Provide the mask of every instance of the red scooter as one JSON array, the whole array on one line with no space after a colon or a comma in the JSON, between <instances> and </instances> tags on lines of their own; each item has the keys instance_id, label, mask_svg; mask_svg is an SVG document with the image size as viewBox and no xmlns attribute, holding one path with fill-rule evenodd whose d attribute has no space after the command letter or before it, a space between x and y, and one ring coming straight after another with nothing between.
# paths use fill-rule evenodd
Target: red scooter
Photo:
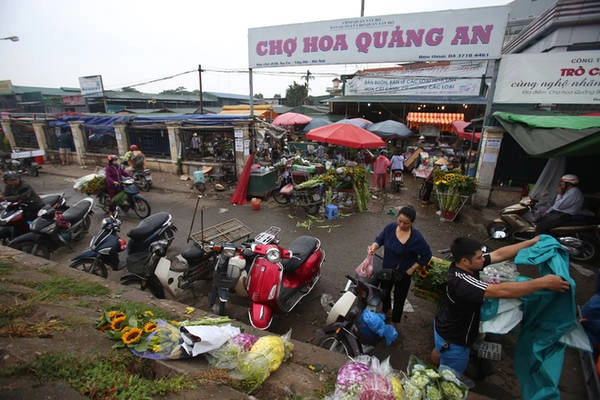
<instances>
[{"instance_id":1,"label":"red scooter","mask_svg":"<svg viewBox=\"0 0 600 400\"><path fill-rule=\"evenodd\" d=\"M268 329L272 321L274 313L286 313L291 311L301 299L311 291L320 278L320 269L325 257L325 252L321 248L319 239L309 236L300 236L293 241L287 249L275 244L252 244L251 249L256 256L250 268L246 285L246 289L250 298L249 315L250 322L255 328L263 330Z\"/></svg>"}]
</instances>

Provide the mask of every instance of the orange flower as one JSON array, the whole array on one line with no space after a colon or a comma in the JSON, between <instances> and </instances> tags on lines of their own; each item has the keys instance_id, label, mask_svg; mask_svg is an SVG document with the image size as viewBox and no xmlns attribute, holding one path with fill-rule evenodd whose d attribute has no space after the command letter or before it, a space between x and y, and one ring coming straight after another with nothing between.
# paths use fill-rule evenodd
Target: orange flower
<instances>
[{"instance_id":1,"label":"orange flower","mask_svg":"<svg viewBox=\"0 0 600 400\"><path fill-rule=\"evenodd\" d=\"M118 317L113 319L111 323L111 329L117 331L121 330L122 323L125 321L126 317L125 315Z\"/></svg>"},{"instance_id":2,"label":"orange flower","mask_svg":"<svg viewBox=\"0 0 600 400\"><path fill-rule=\"evenodd\" d=\"M127 345L134 343L138 341L139 341L142 336L142 330L138 328L132 328L129 330L124 334L123 334L121 338L123 342Z\"/></svg>"},{"instance_id":3,"label":"orange flower","mask_svg":"<svg viewBox=\"0 0 600 400\"><path fill-rule=\"evenodd\" d=\"M144 328L144 332L147 333L149 333L155 331L157 328L157 324L153 322L148 322L150 323L145 324Z\"/></svg>"}]
</instances>

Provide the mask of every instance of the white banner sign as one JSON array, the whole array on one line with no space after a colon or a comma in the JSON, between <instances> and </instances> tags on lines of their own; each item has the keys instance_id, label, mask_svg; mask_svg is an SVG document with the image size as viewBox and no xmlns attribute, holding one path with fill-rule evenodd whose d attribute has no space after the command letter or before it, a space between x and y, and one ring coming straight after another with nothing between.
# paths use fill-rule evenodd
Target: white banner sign
<instances>
[{"instance_id":1,"label":"white banner sign","mask_svg":"<svg viewBox=\"0 0 600 400\"><path fill-rule=\"evenodd\" d=\"M503 56L500 63L494 98L494 103L569 104L600 104L600 51L581 51L577 52L543 53L539 54L512 54Z\"/></svg>"},{"instance_id":2,"label":"white banner sign","mask_svg":"<svg viewBox=\"0 0 600 400\"><path fill-rule=\"evenodd\" d=\"M500 58L504 35L508 17L508 6L439 11L435 12L367 17L248 29L249 55L249 64L251 68L358 63L383 63L387 62L492 59Z\"/></svg>"},{"instance_id":3,"label":"white banner sign","mask_svg":"<svg viewBox=\"0 0 600 400\"><path fill-rule=\"evenodd\" d=\"M487 61L474 61L470 62L442 62L434 64L421 64L414 66L368 70L363 73L359 73L353 78L346 81L345 90L345 95L412 95L431 96L450 95L473 96L479 95L482 75L486 73Z\"/></svg>"},{"instance_id":4,"label":"white banner sign","mask_svg":"<svg viewBox=\"0 0 600 400\"><path fill-rule=\"evenodd\" d=\"M100 74L95 76L91 76L79 77L79 80L81 91L82 96L87 97L99 97L103 96L103 89L102 78Z\"/></svg>"}]
</instances>

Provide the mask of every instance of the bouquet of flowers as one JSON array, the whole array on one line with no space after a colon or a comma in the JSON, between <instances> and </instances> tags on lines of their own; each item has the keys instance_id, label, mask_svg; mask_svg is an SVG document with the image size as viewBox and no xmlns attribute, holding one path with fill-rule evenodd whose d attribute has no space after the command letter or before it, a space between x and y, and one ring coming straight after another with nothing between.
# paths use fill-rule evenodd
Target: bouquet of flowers
<instances>
[{"instance_id":1,"label":"bouquet of flowers","mask_svg":"<svg viewBox=\"0 0 600 400\"><path fill-rule=\"evenodd\" d=\"M438 169L434 170L434 185L443 219L453 220L471 195L476 192L477 182L475 178L469 176L463 175L460 168L456 168L449 171Z\"/></svg>"},{"instance_id":2,"label":"bouquet of flowers","mask_svg":"<svg viewBox=\"0 0 600 400\"><path fill-rule=\"evenodd\" d=\"M82 193L90 195L96 195L106 190L106 180L105 176L98 174L90 174L80 178L76 181L74 185L74 189Z\"/></svg>"},{"instance_id":3,"label":"bouquet of flowers","mask_svg":"<svg viewBox=\"0 0 600 400\"><path fill-rule=\"evenodd\" d=\"M424 266L420 266L412 275L413 280L415 283L414 294L419 297L432 301L439 305L445 293L448 268L451 264L450 261L441 259L436 257L432 257L428 264Z\"/></svg>"},{"instance_id":4,"label":"bouquet of flowers","mask_svg":"<svg viewBox=\"0 0 600 400\"><path fill-rule=\"evenodd\" d=\"M460 381L452 370L448 368L440 368L440 370L424 364L412 355L409 362L409 374L402 382L407 398L413 400L459 400L466 399L468 392L467 387Z\"/></svg>"}]
</instances>

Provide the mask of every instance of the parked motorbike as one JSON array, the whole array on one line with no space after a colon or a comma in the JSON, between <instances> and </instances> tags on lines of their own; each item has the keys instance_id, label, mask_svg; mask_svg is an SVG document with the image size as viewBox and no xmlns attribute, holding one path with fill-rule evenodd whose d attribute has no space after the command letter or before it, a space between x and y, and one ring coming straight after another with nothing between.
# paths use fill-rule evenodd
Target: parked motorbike
<instances>
[{"instance_id":1,"label":"parked motorbike","mask_svg":"<svg viewBox=\"0 0 600 400\"><path fill-rule=\"evenodd\" d=\"M101 228L91 240L89 248L80 253L71 259L70 267L84 272L100 276L104 278L108 278L108 272L107 265L116 271L125 268L125 263L120 261L119 254L125 250L127 246L127 242L123 239L119 237L120 228L122 221L118 219L118 212L110 215L102 220Z\"/></svg>"},{"instance_id":2,"label":"parked motorbike","mask_svg":"<svg viewBox=\"0 0 600 400\"><path fill-rule=\"evenodd\" d=\"M246 290L251 301L249 309L249 316L250 322L255 328L263 330L268 328L272 321L274 313L288 313L314 288L320 277L321 267L325 257L325 252L320 246L321 242L317 238L309 236L300 236L293 241L287 249L275 244L252 244L250 250L255 256L249 271L246 286Z\"/></svg>"},{"instance_id":3,"label":"parked motorbike","mask_svg":"<svg viewBox=\"0 0 600 400\"><path fill-rule=\"evenodd\" d=\"M392 170L392 182L394 186L396 192L399 192L401 188L404 184L403 179L403 174L402 170L401 170L395 169L397 170Z\"/></svg>"},{"instance_id":4,"label":"parked motorbike","mask_svg":"<svg viewBox=\"0 0 600 400\"><path fill-rule=\"evenodd\" d=\"M290 171L287 170L282 173L280 185L271 192L271 195L276 202L283 205L288 204L293 208L303 208L306 213L312 215L316 215L319 211L320 207L323 203L323 189L322 185L317 185L307 188L299 189L293 184Z\"/></svg>"},{"instance_id":5,"label":"parked motorbike","mask_svg":"<svg viewBox=\"0 0 600 400\"><path fill-rule=\"evenodd\" d=\"M381 312L383 291L379 286L375 285L375 280L371 281L365 278L356 278L346 275L347 283L340 297L329 311L325 326L319 329L317 345L337 353L345 354L351 358L366 353L366 346L373 346L379 341L380 337L375 337L361 325L360 318L364 310L369 310L375 312ZM376 255L381 263L381 257Z\"/></svg>"},{"instance_id":6,"label":"parked motorbike","mask_svg":"<svg viewBox=\"0 0 600 400\"><path fill-rule=\"evenodd\" d=\"M86 197L65 211L57 210L52 208L48 209L44 208L39 212L38 216L31 224L29 232L19 236L8 243L10 247L45 258L50 258L50 254L60 247L65 246L71 247L70 243L80 240L89 230L91 223L92 208L94 204L93 198Z\"/></svg>"},{"instance_id":7,"label":"parked motorbike","mask_svg":"<svg viewBox=\"0 0 600 400\"><path fill-rule=\"evenodd\" d=\"M128 232L129 241L127 245L127 256L125 264L128 272L122 276L120 280L122 284L126 284L139 283L142 290L148 288L153 295L158 298L165 298L165 293L160 281L155 273L158 264L161 257L163 257L174 238L174 235L177 229L172 220L172 215L166 212L160 212L150 216L142 221L134 228Z\"/></svg>"},{"instance_id":8,"label":"parked motorbike","mask_svg":"<svg viewBox=\"0 0 600 400\"><path fill-rule=\"evenodd\" d=\"M136 186L133 178L124 178L121 182L123 189L127 195L127 201L117 206L119 208L126 213L131 208L139 218L143 219L149 216L151 212L151 208L145 197L140 194L140 189ZM97 196L99 205L105 212L109 212L111 199L109 197L107 192L101 191Z\"/></svg>"},{"instance_id":9,"label":"parked motorbike","mask_svg":"<svg viewBox=\"0 0 600 400\"><path fill-rule=\"evenodd\" d=\"M598 253L595 236L600 232L599 220L594 216L582 216L576 216L568 224L556 227L550 230L549 234L556 238L563 248L567 250L571 259L579 261L589 261L594 259ZM518 241L527 240L535 234L536 225L529 216L534 214L537 201L525 196L519 203L508 206L500 211L500 217L487 225L487 232L493 239L503 239L510 237Z\"/></svg>"},{"instance_id":10,"label":"parked motorbike","mask_svg":"<svg viewBox=\"0 0 600 400\"><path fill-rule=\"evenodd\" d=\"M4 201L0 203L0 243L5 244L16 237L29 232L29 221L24 218L23 209L22 210L23 204L21 201L12 202ZM44 203L44 208L51 208L63 211L67 209L66 201L63 194L54 194L40 195L40 197Z\"/></svg>"},{"instance_id":11,"label":"parked motorbike","mask_svg":"<svg viewBox=\"0 0 600 400\"><path fill-rule=\"evenodd\" d=\"M147 192L149 191L152 185L152 177L150 169L140 169L132 171L132 175L134 180L135 185L141 190Z\"/></svg>"},{"instance_id":12,"label":"parked motorbike","mask_svg":"<svg viewBox=\"0 0 600 400\"><path fill-rule=\"evenodd\" d=\"M29 175L35 177L39 176L39 170L43 167L32 158L23 158L21 159L5 159L3 162L3 170L10 170L18 172L21 175Z\"/></svg>"},{"instance_id":13,"label":"parked motorbike","mask_svg":"<svg viewBox=\"0 0 600 400\"><path fill-rule=\"evenodd\" d=\"M231 291L235 290L237 294L244 297L248 296L245 286L247 281L249 271L253 263L257 253L252 250L252 246L256 244L266 245L279 243L279 234L281 230L279 227L272 226L259 234L251 241L243 242L240 247L230 243L222 244L210 244L209 248L217 254L212 280L212 285L208 297L209 305L215 314L221 315L225 315L225 308Z\"/></svg>"}]
</instances>

